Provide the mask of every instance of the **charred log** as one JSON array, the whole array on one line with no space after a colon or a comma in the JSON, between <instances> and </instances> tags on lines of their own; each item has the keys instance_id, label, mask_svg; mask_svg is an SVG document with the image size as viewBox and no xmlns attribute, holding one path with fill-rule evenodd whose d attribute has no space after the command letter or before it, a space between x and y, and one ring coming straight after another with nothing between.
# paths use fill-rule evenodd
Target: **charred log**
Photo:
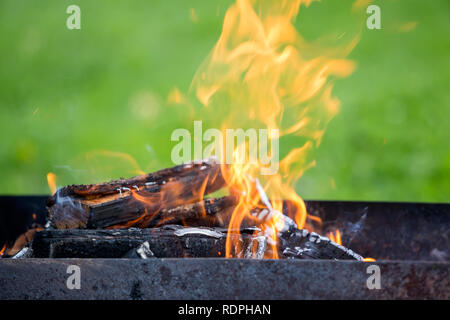
<instances>
[{"instance_id":1,"label":"charred log","mask_svg":"<svg viewBox=\"0 0 450 320\"><path fill-rule=\"evenodd\" d=\"M146 242L150 251L158 258L201 257L225 257L227 230L222 228L186 227L170 225L160 228L139 229L135 228L111 230L91 230L71 229L61 230L48 230L37 233L32 245L34 257L39 258L120 258L129 255L130 250L134 250ZM313 259L329 259L362 260L362 257L350 250L333 242L327 238L304 230L291 230L280 235L278 250L280 258ZM260 229L254 227L240 230L227 236L239 243L239 252L232 250L231 256L245 258L260 258L272 256L271 249Z\"/></svg>"},{"instance_id":2,"label":"charred log","mask_svg":"<svg viewBox=\"0 0 450 320\"><path fill-rule=\"evenodd\" d=\"M154 205L142 206L141 202L137 200L124 202L113 204L108 204L108 208L105 206L91 208L91 212L87 225L89 229L115 228L128 227L133 226L142 228L153 227L158 227L169 224L182 224L188 222L189 225L196 226L223 226L219 220L221 216L225 215L233 208L236 203L237 199L228 195L227 197L206 199L198 202L182 204L175 207L160 207L160 205Z\"/></svg>"},{"instance_id":3,"label":"charred log","mask_svg":"<svg viewBox=\"0 0 450 320\"><path fill-rule=\"evenodd\" d=\"M146 241L140 245L136 248L131 249L131 250L124 255L123 258L134 259L144 259L155 258L154 253L151 251L149 243Z\"/></svg>"},{"instance_id":4,"label":"charred log","mask_svg":"<svg viewBox=\"0 0 450 320\"><path fill-rule=\"evenodd\" d=\"M322 259L345 260L357 260L362 261L363 257L349 249L332 241L328 238L320 235L314 232L309 232L305 229L302 230L294 229L283 233L279 235L280 247L280 253L282 257L294 259Z\"/></svg>"},{"instance_id":5,"label":"charred log","mask_svg":"<svg viewBox=\"0 0 450 320\"><path fill-rule=\"evenodd\" d=\"M162 211L176 208L184 205L202 201L203 196L216 191L225 186L225 182L222 176L220 166L212 159L195 162L128 179L121 179L102 184L88 185L70 185L59 190L47 201L51 224L56 228L103 228L136 220L140 222L144 216L150 217L158 215Z\"/></svg>"},{"instance_id":6,"label":"charred log","mask_svg":"<svg viewBox=\"0 0 450 320\"><path fill-rule=\"evenodd\" d=\"M111 230L90 230L74 229L48 230L40 232L35 236L32 246L34 257L39 258L119 258L126 256L130 250L139 247L143 242L148 242L150 250L159 258L202 257L225 257L225 246L227 233L225 229L199 228L185 228L181 226L166 226L161 228L155 228L141 229L135 228ZM244 246L251 243L252 235L244 233L242 236L237 234L230 237L238 237Z\"/></svg>"}]
</instances>

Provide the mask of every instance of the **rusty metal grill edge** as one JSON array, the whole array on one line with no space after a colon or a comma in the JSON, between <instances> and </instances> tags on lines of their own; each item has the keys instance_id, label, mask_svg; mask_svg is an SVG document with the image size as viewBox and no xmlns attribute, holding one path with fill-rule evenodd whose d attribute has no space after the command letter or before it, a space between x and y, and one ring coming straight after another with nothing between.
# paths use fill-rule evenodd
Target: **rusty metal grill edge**
<instances>
[{"instance_id":1,"label":"rusty metal grill edge","mask_svg":"<svg viewBox=\"0 0 450 320\"><path fill-rule=\"evenodd\" d=\"M18 260L0 259L0 299L450 299L448 250L450 226L450 204L361 202L325 201L307 201L308 211L324 219L324 225L338 228L344 232L344 244L363 255L376 257L378 261L373 263L364 263L348 261L279 260L203 259L154 259L148 260L126 259L24 259ZM0 198L1 217L0 234L2 240L16 236L30 223L33 212L41 223L45 221L45 196L10 197L4 196ZM80 290L71 290L66 287L67 265L80 265L82 272L82 286ZM379 265L381 272L381 289L369 290L366 284L368 276L367 267L371 264Z\"/></svg>"}]
</instances>

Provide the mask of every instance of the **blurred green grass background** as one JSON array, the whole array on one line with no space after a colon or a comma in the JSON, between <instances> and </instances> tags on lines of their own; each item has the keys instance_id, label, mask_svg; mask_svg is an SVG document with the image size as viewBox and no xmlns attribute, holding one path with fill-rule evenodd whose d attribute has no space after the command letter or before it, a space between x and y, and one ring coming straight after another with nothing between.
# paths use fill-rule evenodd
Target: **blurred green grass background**
<instances>
[{"instance_id":1,"label":"blurred green grass background","mask_svg":"<svg viewBox=\"0 0 450 320\"><path fill-rule=\"evenodd\" d=\"M189 111L168 105L167 96L174 87L187 92L194 73L219 38L225 12L232 0L190 1L149 1L141 0L119 1L67 1L1 0L0 5L0 194L36 194L49 193L46 180L46 172L57 172L59 185L92 182L100 179L131 175L137 166L148 172L170 165L170 134L176 128L186 126L184 114ZM298 192L306 199L450 202L450 58L450 2L446 0L420 1L416 0L374 1L381 7L382 30L364 30L359 44L349 57L358 63L354 75L337 82L334 93L342 102L341 111L330 123L316 155L317 165L306 173L298 183ZM340 12L338 1L324 0L300 12L297 25L307 37L327 32L336 23L345 23L345 12ZM66 7L71 4L79 4L82 12L82 30L66 29ZM89 162L85 155L94 150L108 150L131 155L138 164L133 166L125 159L105 155ZM97 172L89 171L89 166L97 168Z\"/></svg>"}]
</instances>

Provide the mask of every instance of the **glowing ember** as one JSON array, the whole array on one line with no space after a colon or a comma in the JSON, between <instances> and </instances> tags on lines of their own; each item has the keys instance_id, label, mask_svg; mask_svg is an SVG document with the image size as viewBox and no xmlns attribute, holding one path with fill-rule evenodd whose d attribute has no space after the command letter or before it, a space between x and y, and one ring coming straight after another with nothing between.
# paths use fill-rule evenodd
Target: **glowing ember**
<instances>
[{"instance_id":1,"label":"glowing ember","mask_svg":"<svg viewBox=\"0 0 450 320\"><path fill-rule=\"evenodd\" d=\"M335 234L334 235L331 231L328 236L330 239L331 240L335 242L340 245L342 245L342 243L341 234L339 230L336 230Z\"/></svg>"}]
</instances>

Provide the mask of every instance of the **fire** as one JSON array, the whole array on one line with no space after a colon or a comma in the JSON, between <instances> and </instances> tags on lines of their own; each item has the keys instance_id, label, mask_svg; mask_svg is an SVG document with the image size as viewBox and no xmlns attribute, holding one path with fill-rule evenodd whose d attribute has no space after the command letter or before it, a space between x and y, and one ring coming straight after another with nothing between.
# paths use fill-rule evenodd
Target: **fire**
<instances>
[{"instance_id":1,"label":"fire","mask_svg":"<svg viewBox=\"0 0 450 320\"><path fill-rule=\"evenodd\" d=\"M342 245L342 243L341 234L339 230L337 229L334 235L331 231L328 236L330 239L331 240L335 242L340 245Z\"/></svg>"},{"instance_id":2,"label":"fire","mask_svg":"<svg viewBox=\"0 0 450 320\"><path fill-rule=\"evenodd\" d=\"M235 234L246 221L256 222L268 245L264 258L278 259L278 236L281 231L295 227L313 229L312 222L320 224L321 218L308 214L303 198L296 192L296 184L304 172L316 164L310 153L319 146L328 123L339 111L340 103L332 94L334 79L350 76L356 66L346 58L357 43L358 37L346 44L333 47L325 46L318 41L307 42L296 29L294 23L300 9L308 6L315 0L286 0L282 1L252 0L237 0L226 12L220 37L209 56L199 68L191 84L191 90L202 105L202 114L224 132L229 128L251 128L266 129L266 141L258 141L259 157L249 151L249 140L237 145L232 153L233 163L223 163L221 171L231 194L238 199L228 223L228 235ZM146 204L147 210L134 220L113 227L147 226L152 219L161 212L163 206L172 207L187 201L179 196L184 193L183 185L168 181L156 195L138 188L134 189L127 188L126 195ZM226 251L219 253L228 258L243 257L243 249L238 237L227 236ZM277 159L277 172L269 174L260 174L268 167L266 159L261 159L261 149L270 150L269 156ZM267 147L283 139L288 140L294 148L279 156L279 150ZM169 95L167 102L180 105L188 99L176 88ZM197 202L203 199L207 180L204 184L190 191L192 195L188 202ZM56 193L56 175L50 172L47 176L50 191ZM336 230L335 234L330 233L329 237L338 244L342 243L340 230ZM365 1L358 0L355 8ZM222 153L226 153L224 144ZM139 168L138 173L144 174Z\"/></svg>"},{"instance_id":3,"label":"fire","mask_svg":"<svg viewBox=\"0 0 450 320\"><path fill-rule=\"evenodd\" d=\"M174 87L169 93L167 100L168 103L176 104L180 104L184 103L186 98L184 96L177 87Z\"/></svg>"},{"instance_id":4,"label":"fire","mask_svg":"<svg viewBox=\"0 0 450 320\"><path fill-rule=\"evenodd\" d=\"M0 249L0 256L1 258L4 254L7 247L7 243L3 244L5 245Z\"/></svg>"},{"instance_id":5,"label":"fire","mask_svg":"<svg viewBox=\"0 0 450 320\"><path fill-rule=\"evenodd\" d=\"M308 215L303 199L295 192L295 184L305 171L316 164L309 156L310 152L320 144L326 125L339 111L339 101L332 96L333 79L349 76L354 71L354 64L345 58L355 45L358 39L353 39L349 45L333 48L326 48L317 43L307 42L295 28L294 23L301 6L309 7L311 0L266 1L262 0L238 0L226 12L221 35L213 50L197 72L190 87L204 107L204 112L209 112L220 124L222 128L245 127L262 127L273 133L274 128L280 134L268 137L268 145L275 140L288 137L297 141L297 146L281 158L277 174L259 177L260 170L265 165L260 161L251 158L244 164L235 162L230 165L223 165L223 174L231 192L239 197L239 201L232 215L229 227L229 234L239 228L245 219L262 221L263 232L272 248L272 253L266 258L277 258L277 233L293 223L299 228L308 227L307 220L320 222L320 218ZM239 257L241 244L228 237L225 257ZM242 158L249 145L235 147L234 158ZM293 209L283 214L283 205L288 201Z\"/></svg>"},{"instance_id":6,"label":"fire","mask_svg":"<svg viewBox=\"0 0 450 320\"><path fill-rule=\"evenodd\" d=\"M56 180L56 175L54 173L50 172L47 175L47 180L50 191L52 195L56 193L57 189Z\"/></svg>"},{"instance_id":7,"label":"fire","mask_svg":"<svg viewBox=\"0 0 450 320\"><path fill-rule=\"evenodd\" d=\"M198 202L202 204L197 206L200 216L206 216L206 212L203 203L208 183L213 184L219 173L219 169L215 171L205 174L203 179L194 184L185 184L182 180L170 179L161 182L158 186L158 192L153 192L146 190L146 186L138 187L129 190L126 194L132 196L134 200L138 201L144 204L146 209L140 216L133 220L129 220L125 224L115 225L108 228L112 229L117 228L140 227L144 228L153 223L155 227L168 223L174 219L172 215L165 213L164 209L173 208L184 205L187 203L193 204ZM197 176L203 173L197 172Z\"/></svg>"}]
</instances>

